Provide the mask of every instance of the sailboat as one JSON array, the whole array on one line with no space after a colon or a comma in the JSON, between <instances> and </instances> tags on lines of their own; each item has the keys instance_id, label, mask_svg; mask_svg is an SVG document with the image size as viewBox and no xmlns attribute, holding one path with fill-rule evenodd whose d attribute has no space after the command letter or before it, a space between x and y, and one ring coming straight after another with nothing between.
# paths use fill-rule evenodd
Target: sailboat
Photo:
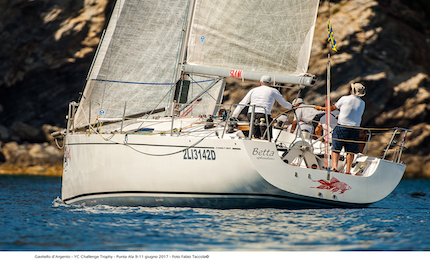
<instances>
[{"instance_id":1,"label":"sailboat","mask_svg":"<svg viewBox=\"0 0 430 262\"><path fill-rule=\"evenodd\" d=\"M408 130L400 128L395 129L383 156L356 155L352 175L332 170L323 162L324 143L298 132L294 135L281 128L260 139L253 138L254 118L249 121L232 120L230 116L237 104L229 105L221 103L227 78L237 78L243 81L259 80L264 74L270 76L275 85L289 84L303 87L315 85L316 77L307 72L318 8L320 0L248 0L238 1L216 0L165 0L117 0L87 76L85 88L79 102L70 102L66 128L63 133L65 147L62 183L62 200L67 204L86 205L198 207L205 208L311 208L367 206L388 196L401 180L406 166L400 159ZM396 153L388 159L395 140L399 133L403 140L396 145Z\"/></svg>"}]
</instances>

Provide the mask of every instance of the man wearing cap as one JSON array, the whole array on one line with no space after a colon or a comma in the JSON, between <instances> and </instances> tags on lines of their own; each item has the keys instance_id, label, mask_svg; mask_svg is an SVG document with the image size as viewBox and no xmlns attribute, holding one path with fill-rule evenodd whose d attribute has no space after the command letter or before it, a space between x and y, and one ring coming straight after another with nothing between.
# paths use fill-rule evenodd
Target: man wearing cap
<instances>
[{"instance_id":1,"label":"man wearing cap","mask_svg":"<svg viewBox=\"0 0 430 262\"><path fill-rule=\"evenodd\" d=\"M324 113L322 113L318 110L317 110L312 106L306 106L302 98L297 98L293 100L292 104L297 107L295 110L294 119L293 124L292 122L290 133L294 133L294 132L298 124L299 126L301 131L306 131L310 133L311 134L314 132L315 128L318 124L319 120Z\"/></svg>"},{"instance_id":2,"label":"man wearing cap","mask_svg":"<svg viewBox=\"0 0 430 262\"><path fill-rule=\"evenodd\" d=\"M365 87L359 83L351 83L350 95L342 96L335 104L331 106L331 111L339 110L338 124L342 126L336 126L333 132L332 157L333 170L337 170L340 151L344 147L347 153L346 162L347 166L346 173L350 173L354 156L354 154L359 152L359 145L356 143L348 141L359 141L359 129L352 127L359 127L361 123L362 117L365 107L365 103L361 98L366 94ZM316 106L315 109L320 110L325 110L326 107Z\"/></svg>"},{"instance_id":3,"label":"man wearing cap","mask_svg":"<svg viewBox=\"0 0 430 262\"><path fill-rule=\"evenodd\" d=\"M292 108L292 105L284 99L279 91L271 86L271 76L263 75L260 80L260 85L250 90L246 95L239 103L240 105L237 106L232 115L233 118L237 118L246 105L250 105L255 105L255 117L260 123L260 119L264 119L265 123L265 113L268 113L268 118L269 124L272 122L271 111L275 101L276 101L282 106L286 108ZM254 137L259 138L264 134L258 128L254 128ZM250 106L248 110L248 118L250 121L252 109Z\"/></svg>"}]
</instances>

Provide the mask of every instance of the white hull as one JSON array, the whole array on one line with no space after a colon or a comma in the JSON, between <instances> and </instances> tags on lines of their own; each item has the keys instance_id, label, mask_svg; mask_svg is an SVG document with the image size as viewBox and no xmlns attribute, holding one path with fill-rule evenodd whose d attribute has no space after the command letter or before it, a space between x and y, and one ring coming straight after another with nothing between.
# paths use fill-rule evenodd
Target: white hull
<instances>
[{"instance_id":1,"label":"white hull","mask_svg":"<svg viewBox=\"0 0 430 262\"><path fill-rule=\"evenodd\" d=\"M234 105L222 104L226 77L244 79L258 79L263 75L271 76L274 84L288 84L313 85L315 80L307 72L319 0L285 1L266 0L263 6L260 1L219 1L181 0L174 3L153 0L139 1L117 1L89 73L84 91L78 104L71 102L65 134L65 157L63 179L62 198L66 203L88 205L179 206L225 208L244 208L267 207L295 208L341 206L363 206L380 200L392 192L401 179L406 166L399 164L403 142L397 160L391 162L375 158L360 156L352 176L341 173L330 173L320 159L322 143L311 145L305 138L299 140L285 132L276 137L277 144L268 141L251 139L254 128L262 129L269 124L267 115L255 125L255 109L267 108L250 103L251 120L244 124L230 118ZM267 28L276 28L276 36Z\"/></svg>"},{"instance_id":2,"label":"white hull","mask_svg":"<svg viewBox=\"0 0 430 262\"><path fill-rule=\"evenodd\" d=\"M245 208L266 207L297 208L343 206L363 206L379 201L391 193L400 181L405 169L405 165L375 158L365 158L368 163L365 176L354 176L341 173L328 172L324 169L314 169L287 164L279 157L275 144L267 141L211 137L184 137L132 134L116 134L108 139L96 134L67 134L66 139L65 159L63 176L62 199L69 204L94 205L99 204L141 206L169 206L227 208Z\"/></svg>"}]
</instances>

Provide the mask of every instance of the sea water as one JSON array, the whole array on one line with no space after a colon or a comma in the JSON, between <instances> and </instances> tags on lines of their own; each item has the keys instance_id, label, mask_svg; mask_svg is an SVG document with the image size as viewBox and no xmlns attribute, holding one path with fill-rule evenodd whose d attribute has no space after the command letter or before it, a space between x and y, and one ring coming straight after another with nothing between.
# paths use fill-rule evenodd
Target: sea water
<instances>
[{"instance_id":1,"label":"sea water","mask_svg":"<svg viewBox=\"0 0 430 262\"><path fill-rule=\"evenodd\" d=\"M209 251L374 251L430 251L430 180L402 180L393 193L381 201L364 208L301 209L297 210L273 209L241 209L225 210L190 208L172 208L122 207L102 206L86 207L67 205L60 200L61 184L61 177L0 175L0 251L7 251Z\"/></svg>"}]
</instances>

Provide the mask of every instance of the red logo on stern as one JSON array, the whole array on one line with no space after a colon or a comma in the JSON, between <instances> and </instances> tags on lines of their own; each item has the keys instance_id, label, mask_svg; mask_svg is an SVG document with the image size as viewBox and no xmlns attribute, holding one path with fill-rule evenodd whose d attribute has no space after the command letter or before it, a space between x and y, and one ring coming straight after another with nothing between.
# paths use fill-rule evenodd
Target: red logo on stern
<instances>
[{"instance_id":1,"label":"red logo on stern","mask_svg":"<svg viewBox=\"0 0 430 262\"><path fill-rule=\"evenodd\" d=\"M232 69L230 72L230 77L237 78L242 78L242 72L244 71L240 70L236 70Z\"/></svg>"},{"instance_id":2,"label":"red logo on stern","mask_svg":"<svg viewBox=\"0 0 430 262\"><path fill-rule=\"evenodd\" d=\"M317 182L321 183L322 184L317 187L310 187L313 188L324 189L328 189L332 191L332 192L336 192L340 191L339 194L343 194L346 191L351 189L351 187L347 184L343 182L341 182L337 179L334 177L332 177L330 181L328 181L321 179L317 181L315 180L312 181Z\"/></svg>"}]
</instances>

